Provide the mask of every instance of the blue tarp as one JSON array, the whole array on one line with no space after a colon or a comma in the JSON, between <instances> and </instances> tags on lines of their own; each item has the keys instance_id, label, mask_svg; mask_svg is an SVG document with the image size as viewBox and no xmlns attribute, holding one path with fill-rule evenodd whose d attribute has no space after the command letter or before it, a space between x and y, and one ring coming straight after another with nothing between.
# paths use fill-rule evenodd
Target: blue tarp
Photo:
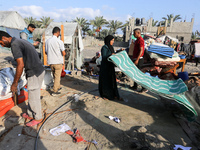
<instances>
[{"instance_id":1,"label":"blue tarp","mask_svg":"<svg viewBox=\"0 0 200 150\"><path fill-rule=\"evenodd\" d=\"M151 52L165 56L172 58L172 57L174 53L174 49L169 47L160 46L156 45L150 45L150 47L148 49L149 52Z\"/></svg>"}]
</instances>

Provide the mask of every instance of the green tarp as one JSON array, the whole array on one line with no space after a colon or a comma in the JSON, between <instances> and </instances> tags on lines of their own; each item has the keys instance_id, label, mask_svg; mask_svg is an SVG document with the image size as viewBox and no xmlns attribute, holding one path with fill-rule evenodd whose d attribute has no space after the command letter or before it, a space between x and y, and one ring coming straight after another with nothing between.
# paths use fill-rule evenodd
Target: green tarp
<instances>
[{"instance_id":1,"label":"green tarp","mask_svg":"<svg viewBox=\"0 0 200 150\"><path fill-rule=\"evenodd\" d=\"M117 67L121 69L124 74L130 78L135 82L144 87L150 91L164 97L169 99L174 100L180 104L188 120L193 120L197 117L197 113L185 96L184 92L188 90L187 86L185 84L182 80L183 79L173 80L163 80L149 76L140 71L134 64L129 57L126 52L127 51L123 51L121 52L116 54L109 57L108 60L113 62Z\"/></svg>"}]
</instances>

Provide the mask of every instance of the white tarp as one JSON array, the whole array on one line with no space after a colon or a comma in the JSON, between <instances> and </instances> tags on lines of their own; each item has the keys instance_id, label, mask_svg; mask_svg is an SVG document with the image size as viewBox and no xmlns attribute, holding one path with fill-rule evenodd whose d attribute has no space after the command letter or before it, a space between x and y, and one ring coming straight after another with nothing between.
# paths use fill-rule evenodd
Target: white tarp
<instances>
[{"instance_id":1,"label":"white tarp","mask_svg":"<svg viewBox=\"0 0 200 150\"><path fill-rule=\"evenodd\" d=\"M0 100L2 100L12 97L12 94L10 90L12 84L14 79L15 73L15 69L10 67L11 68L4 68L0 70ZM17 87L18 91L18 94L20 94L20 89L25 86L27 81L26 81L24 73L23 73L20 79Z\"/></svg>"},{"instance_id":2,"label":"white tarp","mask_svg":"<svg viewBox=\"0 0 200 150\"><path fill-rule=\"evenodd\" d=\"M170 36L167 35L167 37L177 43L179 43L179 40ZM163 43L165 40L166 36L162 36L156 39L160 39Z\"/></svg>"},{"instance_id":3,"label":"white tarp","mask_svg":"<svg viewBox=\"0 0 200 150\"><path fill-rule=\"evenodd\" d=\"M195 57L198 57L199 59L200 55L200 43L195 43Z\"/></svg>"},{"instance_id":4,"label":"white tarp","mask_svg":"<svg viewBox=\"0 0 200 150\"><path fill-rule=\"evenodd\" d=\"M7 27L7 28L11 28L23 30L26 26L27 28L27 25L21 15L19 14L15 11L0 11L0 26Z\"/></svg>"},{"instance_id":5,"label":"white tarp","mask_svg":"<svg viewBox=\"0 0 200 150\"><path fill-rule=\"evenodd\" d=\"M78 23L61 22L60 22L51 22L45 31L45 41L52 37L52 32L53 28L57 26L57 27L61 28L61 25L65 26L64 27L64 44L72 44L72 38L74 35L78 26Z\"/></svg>"}]
</instances>

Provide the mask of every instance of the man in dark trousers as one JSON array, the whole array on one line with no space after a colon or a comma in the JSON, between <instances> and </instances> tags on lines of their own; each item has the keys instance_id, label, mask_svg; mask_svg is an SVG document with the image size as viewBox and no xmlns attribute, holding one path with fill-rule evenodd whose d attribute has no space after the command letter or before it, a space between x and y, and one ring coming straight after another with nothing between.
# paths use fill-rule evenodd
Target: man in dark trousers
<instances>
[{"instance_id":1,"label":"man in dark trousers","mask_svg":"<svg viewBox=\"0 0 200 150\"><path fill-rule=\"evenodd\" d=\"M31 43L25 40L21 39L17 39L14 37L12 37L7 33L3 31L0 31L0 44L2 47L6 47L10 48L11 46L11 51L17 63L16 72L13 82L11 86L11 90L14 94L17 90L17 88L18 82L22 74L24 67L25 69L26 76L27 80L28 96L28 106L27 113L22 114L22 117L26 118L30 120L31 121L26 124L28 126L33 126L38 124L42 121L43 117L42 111L41 108L40 91L42 82L44 77L44 69L42 64L34 47Z\"/></svg>"},{"instance_id":2,"label":"man in dark trousers","mask_svg":"<svg viewBox=\"0 0 200 150\"><path fill-rule=\"evenodd\" d=\"M142 37L141 36L141 30L139 28L135 28L133 32L134 32L134 37L138 39L135 42L134 46L133 57L132 59L134 63L138 68L138 69L142 69L141 68L144 62L143 56L144 54L144 41ZM134 83L134 86L131 88L136 89L137 89L137 83ZM146 92L149 90L146 90L146 89L142 87L141 93L142 92Z\"/></svg>"}]
</instances>

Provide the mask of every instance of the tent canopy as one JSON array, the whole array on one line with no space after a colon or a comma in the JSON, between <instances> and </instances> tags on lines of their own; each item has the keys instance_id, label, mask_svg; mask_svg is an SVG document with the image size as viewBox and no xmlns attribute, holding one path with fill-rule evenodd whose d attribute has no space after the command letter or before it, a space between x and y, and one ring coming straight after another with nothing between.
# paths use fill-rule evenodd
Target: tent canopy
<instances>
[{"instance_id":1,"label":"tent canopy","mask_svg":"<svg viewBox=\"0 0 200 150\"><path fill-rule=\"evenodd\" d=\"M19 14L15 11L0 11L0 26L8 28L10 28L22 30L26 27L27 27L27 25L21 15Z\"/></svg>"},{"instance_id":2,"label":"tent canopy","mask_svg":"<svg viewBox=\"0 0 200 150\"><path fill-rule=\"evenodd\" d=\"M72 44L72 38L75 34L75 32L79 30L77 30L78 28L78 23L61 22L60 22L51 22L47 28L45 32L45 40L50 39L48 38L52 37L52 32L53 28L57 26L57 27L61 28L61 25L65 26L64 27L64 44Z\"/></svg>"}]
</instances>

